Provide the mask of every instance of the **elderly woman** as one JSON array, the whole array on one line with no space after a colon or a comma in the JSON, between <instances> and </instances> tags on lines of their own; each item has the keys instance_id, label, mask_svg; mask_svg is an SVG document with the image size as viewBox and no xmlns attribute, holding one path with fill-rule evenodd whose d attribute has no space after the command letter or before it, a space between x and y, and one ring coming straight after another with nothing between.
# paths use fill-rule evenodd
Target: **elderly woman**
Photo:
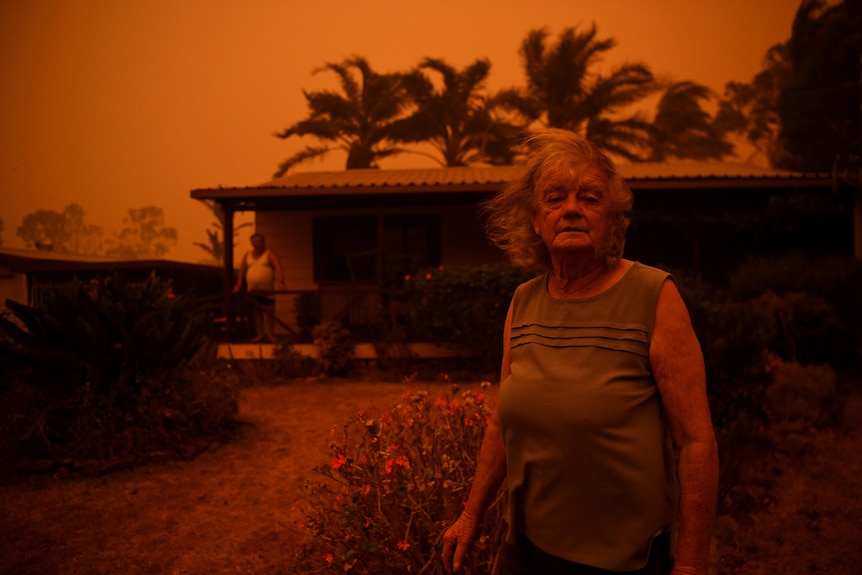
<instances>
[{"instance_id":1,"label":"elderly woman","mask_svg":"<svg viewBox=\"0 0 862 575\"><path fill-rule=\"evenodd\" d=\"M717 495L718 471L717 452L706 395L702 354L678 289L669 273L622 258L632 196L609 158L588 141L566 130L546 129L528 136L527 172L487 203L489 236L516 264L543 269L541 275L519 286L512 299L504 331L504 355L497 409L489 424L478 458L477 471L464 511L444 535L443 560L447 573L458 572L485 510L506 478L509 496L508 531L503 556L504 574L554 573L579 574L633 573L706 574Z\"/></svg>"}]
</instances>

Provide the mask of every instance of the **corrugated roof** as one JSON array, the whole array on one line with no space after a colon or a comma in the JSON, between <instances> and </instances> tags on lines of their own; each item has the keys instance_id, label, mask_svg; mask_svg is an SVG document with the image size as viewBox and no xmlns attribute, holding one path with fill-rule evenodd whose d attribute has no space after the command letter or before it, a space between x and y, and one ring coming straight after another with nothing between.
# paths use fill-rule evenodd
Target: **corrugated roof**
<instances>
[{"instance_id":1,"label":"corrugated roof","mask_svg":"<svg viewBox=\"0 0 862 575\"><path fill-rule=\"evenodd\" d=\"M770 168L764 168L746 164L715 161L680 161L671 163L664 162L660 163L650 162L625 164L617 166L624 179L628 180L681 179L757 179L761 178L778 179L785 179L804 178L810 175L789 171Z\"/></svg>"},{"instance_id":2,"label":"corrugated roof","mask_svg":"<svg viewBox=\"0 0 862 575\"><path fill-rule=\"evenodd\" d=\"M345 193L364 191L369 192L406 192L422 190L454 191L481 188L493 188L517 177L524 171L522 166L488 166L484 167L458 167L382 170L377 169L299 172L271 180L255 186L219 188L206 190L192 190L192 197L210 197L207 193L218 190L222 192L243 190L274 193L292 192L299 193L315 190L341 191ZM640 163L622 164L618 166L621 174L631 185L641 181L718 180L821 180L829 176L822 174L805 174L744 164L713 161L683 161L671 163Z\"/></svg>"},{"instance_id":3,"label":"corrugated roof","mask_svg":"<svg viewBox=\"0 0 862 575\"><path fill-rule=\"evenodd\" d=\"M58 253L52 251L33 249L5 248L0 248L0 259L23 259L49 261L61 261L83 263L91 263L108 264L117 263L124 260L102 256Z\"/></svg>"},{"instance_id":4,"label":"corrugated roof","mask_svg":"<svg viewBox=\"0 0 862 575\"><path fill-rule=\"evenodd\" d=\"M323 172L301 172L274 179L255 187L266 188L317 188L340 187L403 187L426 186L472 186L507 182L521 174L523 168L516 166L501 166L499 167L460 167L384 170L375 169L347 170Z\"/></svg>"},{"instance_id":5,"label":"corrugated roof","mask_svg":"<svg viewBox=\"0 0 862 575\"><path fill-rule=\"evenodd\" d=\"M31 249L7 248L0 248L0 263L6 263L16 270L39 270L60 269L69 270L78 269L85 270L123 268L131 269L140 268L183 269L220 269L220 265L200 264L160 259L152 260L132 260L101 256L58 253L50 251Z\"/></svg>"}]
</instances>

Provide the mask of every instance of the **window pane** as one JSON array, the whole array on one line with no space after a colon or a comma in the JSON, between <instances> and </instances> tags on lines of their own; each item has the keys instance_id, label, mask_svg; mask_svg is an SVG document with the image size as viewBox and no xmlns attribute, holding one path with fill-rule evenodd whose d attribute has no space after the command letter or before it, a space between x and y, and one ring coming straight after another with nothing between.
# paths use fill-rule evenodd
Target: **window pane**
<instances>
[{"instance_id":1,"label":"window pane","mask_svg":"<svg viewBox=\"0 0 862 575\"><path fill-rule=\"evenodd\" d=\"M315 218L313 224L314 281L372 281L376 279L376 250L377 220L376 216L338 216Z\"/></svg>"},{"instance_id":2,"label":"window pane","mask_svg":"<svg viewBox=\"0 0 862 575\"><path fill-rule=\"evenodd\" d=\"M315 218L313 223L314 281L377 281L377 234L378 218L372 215L358 216L336 216ZM402 282L405 275L427 266L437 266L440 262L440 217L435 215L389 215L385 216L382 242L383 282Z\"/></svg>"}]
</instances>

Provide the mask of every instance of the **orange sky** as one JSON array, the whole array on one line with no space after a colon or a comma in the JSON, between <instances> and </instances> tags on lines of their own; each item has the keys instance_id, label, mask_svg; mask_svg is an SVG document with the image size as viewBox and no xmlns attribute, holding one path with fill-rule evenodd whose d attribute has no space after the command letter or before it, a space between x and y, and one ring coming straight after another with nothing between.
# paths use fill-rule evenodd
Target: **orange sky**
<instances>
[{"instance_id":1,"label":"orange sky","mask_svg":"<svg viewBox=\"0 0 862 575\"><path fill-rule=\"evenodd\" d=\"M597 24L600 38L615 37L619 46L608 53L607 62L646 61L657 75L700 82L720 93L727 81L748 81L758 71L766 49L788 38L799 0L444 0L409 3L398 0L300 0L0 0L0 217L4 219L3 247L24 247L15 233L24 216L40 208L61 211L73 201L83 206L87 222L117 230L127 209L153 205L164 208L167 225L178 228L179 244L167 257L198 262L206 255L191 243L206 240L204 229L213 221L208 211L188 196L191 189L220 186L247 186L267 181L279 163L305 143L276 139L273 133L304 117L307 110L301 89L337 88L333 74L310 75L316 67L354 55L365 56L377 72L407 70L426 56L439 57L460 68L484 56L492 61L490 89L522 84L518 47L528 30L546 26L554 36L565 26ZM335 154L328 162L306 165L302 170L341 169L345 158ZM428 166L426 159L382 163L384 167Z\"/></svg>"}]
</instances>

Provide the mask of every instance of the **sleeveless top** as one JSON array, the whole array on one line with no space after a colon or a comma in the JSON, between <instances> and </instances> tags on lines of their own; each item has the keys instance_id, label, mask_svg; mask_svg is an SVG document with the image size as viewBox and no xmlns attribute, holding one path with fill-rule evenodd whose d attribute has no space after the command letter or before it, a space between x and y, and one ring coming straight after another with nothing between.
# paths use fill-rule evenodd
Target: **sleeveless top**
<instances>
[{"instance_id":1,"label":"sleeveless top","mask_svg":"<svg viewBox=\"0 0 862 575\"><path fill-rule=\"evenodd\" d=\"M250 292L266 292L274 290L274 269L269 260L269 250L267 249L256 260L253 256L252 250L246 253L246 265L247 263L246 276L247 290Z\"/></svg>"},{"instance_id":2,"label":"sleeveless top","mask_svg":"<svg viewBox=\"0 0 862 575\"><path fill-rule=\"evenodd\" d=\"M665 280L673 277L661 270L635 263L617 284L593 298L561 300L550 297L547 287L548 273L520 285L512 299L511 374L500 385L498 406L507 460L509 542L514 542L517 532L526 535L535 546L560 558L609 570L630 571L645 567L653 537L670 530L676 514L677 486L670 439L649 361L649 350L659 290Z\"/></svg>"}]
</instances>

